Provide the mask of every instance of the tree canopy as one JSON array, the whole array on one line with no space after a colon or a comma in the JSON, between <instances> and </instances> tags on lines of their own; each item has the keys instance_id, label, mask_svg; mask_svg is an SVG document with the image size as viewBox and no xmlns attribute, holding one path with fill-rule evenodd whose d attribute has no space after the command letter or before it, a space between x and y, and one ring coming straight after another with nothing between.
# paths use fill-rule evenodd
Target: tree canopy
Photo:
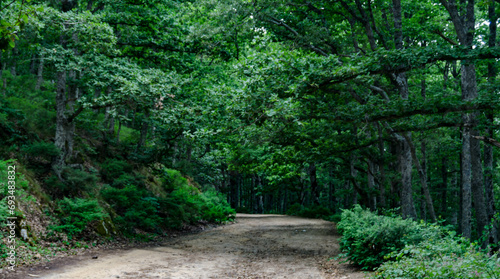
<instances>
[{"instance_id":1,"label":"tree canopy","mask_svg":"<svg viewBox=\"0 0 500 279\"><path fill-rule=\"evenodd\" d=\"M50 163L50 170L59 180L65 181L64 169L82 165L82 154L93 140L104 143L101 156L106 157L117 149L124 159L150 166L160 164L180 170L201 184L225 194L232 207L242 212L292 212L300 207L323 207L334 214L357 203L372 210L396 209L405 218L444 222L453 226L466 237L476 239L486 234L482 242L498 243L498 210L498 113L500 106L497 60L500 56L497 32L499 5L494 0L476 1L341 0L337 1L270 0L116 1L97 0L79 1L1 1L0 42L4 97L11 102L29 93L9 91L6 85L25 75L31 79L35 90L55 113L47 122L53 121L54 127L45 133L35 132L39 140L53 142L58 151ZM21 146L28 139L16 139Z\"/></svg>"}]
</instances>

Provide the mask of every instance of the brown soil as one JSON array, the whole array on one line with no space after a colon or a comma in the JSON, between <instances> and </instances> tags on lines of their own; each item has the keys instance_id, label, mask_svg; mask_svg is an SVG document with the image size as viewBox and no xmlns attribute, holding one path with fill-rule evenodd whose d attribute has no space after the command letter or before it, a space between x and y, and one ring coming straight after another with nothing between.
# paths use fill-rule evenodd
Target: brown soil
<instances>
[{"instance_id":1,"label":"brown soil","mask_svg":"<svg viewBox=\"0 0 500 279\"><path fill-rule=\"evenodd\" d=\"M90 254L63 259L27 270L21 270L14 274L9 274L7 278L81 279L86 278L104 279L109 278L177 278L181 279L194 278L257 278L262 279L293 278L310 279L329 278L365 278L363 273L346 264L341 264L337 261L328 259L339 254L338 235L333 223L321 220L275 215L260 215L238 214L236 223L216 228L196 234L179 237L161 245L123 250L100 251L98 255Z\"/></svg>"}]
</instances>

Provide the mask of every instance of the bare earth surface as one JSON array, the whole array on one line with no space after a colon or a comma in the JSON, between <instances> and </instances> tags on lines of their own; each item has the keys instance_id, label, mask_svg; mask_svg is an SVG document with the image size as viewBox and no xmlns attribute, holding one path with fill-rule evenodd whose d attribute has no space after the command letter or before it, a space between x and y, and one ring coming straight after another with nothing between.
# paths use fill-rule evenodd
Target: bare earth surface
<instances>
[{"instance_id":1,"label":"bare earth surface","mask_svg":"<svg viewBox=\"0 0 500 279\"><path fill-rule=\"evenodd\" d=\"M18 274L22 278L71 279L93 278L97 279L116 278L177 278L182 279L197 278L256 278L263 279L292 278L311 279L328 278L364 278L364 274L345 264L340 264L334 260L327 260L339 254L338 237L334 224L327 221L277 215L260 215L238 214L237 223L220 227L199 233L180 237L157 247L139 248L101 252L96 260L89 256L81 257L60 265L56 263L46 269L36 269Z\"/></svg>"}]
</instances>

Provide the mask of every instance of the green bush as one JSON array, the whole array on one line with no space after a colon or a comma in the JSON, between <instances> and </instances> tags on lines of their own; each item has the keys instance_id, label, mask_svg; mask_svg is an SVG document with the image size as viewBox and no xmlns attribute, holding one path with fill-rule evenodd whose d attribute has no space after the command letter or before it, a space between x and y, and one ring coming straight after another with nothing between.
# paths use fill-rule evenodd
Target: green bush
<instances>
[{"instance_id":1,"label":"green bush","mask_svg":"<svg viewBox=\"0 0 500 279\"><path fill-rule=\"evenodd\" d=\"M298 216L299 213L303 208L302 204L296 203L292 205L291 205L286 212L287 215Z\"/></svg>"},{"instance_id":2,"label":"green bush","mask_svg":"<svg viewBox=\"0 0 500 279\"><path fill-rule=\"evenodd\" d=\"M38 157L45 160L51 162L52 158L60 154L60 150L52 143L42 142L35 142L31 144L24 147L23 150L26 155L31 158Z\"/></svg>"},{"instance_id":3,"label":"green bush","mask_svg":"<svg viewBox=\"0 0 500 279\"><path fill-rule=\"evenodd\" d=\"M134 185L126 185L123 189L119 189L109 186L103 188L102 195L105 199L112 207L118 215L118 217L114 219L116 223L122 226L130 231L134 228L140 228L149 231L156 232L160 227L161 223L161 219L158 215L158 211L160 203L157 198L153 197L151 193Z\"/></svg>"},{"instance_id":4,"label":"green bush","mask_svg":"<svg viewBox=\"0 0 500 279\"><path fill-rule=\"evenodd\" d=\"M315 205L311 207L305 207L297 203L296 203L292 205L291 205L287 211L286 214L288 215L304 217L309 218L326 218L332 214L331 210L321 205Z\"/></svg>"},{"instance_id":5,"label":"green bush","mask_svg":"<svg viewBox=\"0 0 500 279\"><path fill-rule=\"evenodd\" d=\"M202 193L201 197L204 204L201 208L202 215L202 219L210 222L214 222L219 223L233 221L236 216L236 210L232 209L224 196L214 190L209 190Z\"/></svg>"},{"instance_id":6,"label":"green bush","mask_svg":"<svg viewBox=\"0 0 500 279\"><path fill-rule=\"evenodd\" d=\"M110 183L115 179L116 179L125 174L129 174L132 172L132 168L128 162L123 160L111 159L107 159L101 166L101 171L100 173L104 181Z\"/></svg>"},{"instance_id":7,"label":"green bush","mask_svg":"<svg viewBox=\"0 0 500 279\"><path fill-rule=\"evenodd\" d=\"M378 268L373 277L378 279L415 278L433 278L437 279L460 278L500 278L500 260L497 255L490 256L481 252L479 247L462 238L458 238L453 235L450 235L441 239L429 239L416 245L410 245L406 247L399 252L392 255L393 261L388 261Z\"/></svg>"},{"instance_id":8,"label":"green bush","mask_svg":"<svg viewBox=\"0 0 500 279\"><path fill-rule=\"evenodd\" d=\"M30 97L28 96L24 98L14 97L7 98L8 100L14 108L19 109L26 117L22 119L22 124L24 128L28 131L33 132L37 134L42 137L48 137L55 132L55 126L56 112L50 105L46 99L42 99L40 96L36 97Z\"/></svg>"},{"instance_id":9,"label":"green bush","mask_svg":"<svg viewBox=\"0 0 500 279\"><path fill-rule=\"evenodd\" d=\"M0 200L0 237L3 238L8 234L5 232L1 230L6 227L7 222L7 218L11 216L9 213L9 210L7 206L8 205L8 201L6 197L4 197L4 198ZM5 255L6 249L6 244L2 241L0 244L0 257L4 257L6 254Z\"/></svg>"},{"instance_id":10,"label":"green bush","mask_svg":"<svg viewBox=\"0 0 500 279\"><path fill-rule=\"evenodd\" d=\"M143 187L145 186L144 182L143 177L139 177L132 174L122 174L111 182L111 186L122 189L123 188L128 185L135 185L139 187Z\"/></svg>"},{"instance_id":11,"label":"green bush","mask_svg":"<svg viewBox=\"0 0 500 279\"><path fill-rule=\"evenodd\" d=\"M76 196L84 192L87 192L95 186L98 179L96 175L80 170L69 168L65 168L62 173L63 181L59 180L56 176L50 176L45 180L45 184L46 190L50 193L55 197L69 197Z\"/></svg>"},{"instance_id":12,"label":"green bush","mask_svg":"<svg viewBox=\"0 0 500 279\"><path fill-rule=\"evenodd\" d=\"M222 195L213 191L201 192L196 188L187 184L185 184L173 191L167 198L162 200L161 209L163 216L165 216L165 224L172 228L178 228L185 223L192 224L202 220L215 223L221 223L234 220L236 213L230 206Z\"/></svg>"},{"instance_id":13,"label":"green bush","mask_svg":"<svg viewBox=\"0 0 500 279\"><path fill-rule=\"evenodd\" d=\"M182 175L179 171L171 169L164 169L164 173L162 178L163 186L167 191L172 191L176 189L181 189L185 188L188 184L187 179L184 177Z\"/></svg>"},{"instance_id":14,"label":"green bush","mask_svg":"<svg viewBox=\"0 0 500 279\"><path fill-rule=\"evenodd\" d=\"M340 247L343 254L350 262L360 266L364 269L371 269L378 266L384 262L384 258L393 252L397 252L402 249L407 245L417 244L427 239L437 238L443 235L445 231L437 226L427 225L399 217L380 216L368 210L363 210L358 204L351 210L343 210L340 221L337 227L342 236L340 243Z\"/></svg>"},{"instance_id":15,"label":"green bush","mask_svg":"<svg viewBox=\"0 0 500 279\"><path fill-rule=\"evenodd\" d=\"M121 189L109 186L103 188L102 195L119 216L114 219L116 223L122 226L130 231L134 228L139 228L151 232L158 232L162 228L180 228L186 224L193 224L202 220L218 223L234 220L235 212L229 205L224 197L214 191L210 191L202 192L197 188L189 184L187 179L181 176L178 171L164 169L163 186L167 196L158 197L144 188L133 185L124 185ZM128 180L122 174L121 178Z\"/></svg>"},{"instance_id":16,"label":"green bush","mask_svg":"<svg viewBox=\"0 0 500 279\"><path fill-rule=\"evenodd\" d=\"M312 207L306 207L299 211L298 216L309 218L325 218L331 215L332 215L332 213L330 209L321 205L316 205Z\"/></svg>"},{"instance_id":17,"label":"green bush","mask_svg":"<svg viewBox=\"0 0 500 279\"><path fill-rule=\"evenodd\" d=\"M48 192L53 196L58 198L67 197L73 197L78 195L84 192L87 192L94 188L98 179L95 174L90 173L80 170L69 168L65 168L61 174L63 181L53 175L48 177L45 181L45 187Z\"/></svg>"},{"instance_id":18,"label":"green bush","mask_svg":"<svg viewBox=\"0 0 500 279\"><path fill-rule=\"evenodd\" d=\"M104 213L97 200L76 198L74 199L65 198L57 203L60 209L59 216L61 223L61 225L53 227L52 230L65 232L70 239L80 234L94 221L101 220L109 216Z\"/></svg>"},{"instance_id":19,"label":"green bush","mask_svg":"<svg viewBox=\"0 0 500 279\"><path fill-rule=\"evenodd\" d=\"M335 214L331 215L325 218L326 220L336 223L340 222L341 218L341 214Z\"/></svg>"}]
</instances>

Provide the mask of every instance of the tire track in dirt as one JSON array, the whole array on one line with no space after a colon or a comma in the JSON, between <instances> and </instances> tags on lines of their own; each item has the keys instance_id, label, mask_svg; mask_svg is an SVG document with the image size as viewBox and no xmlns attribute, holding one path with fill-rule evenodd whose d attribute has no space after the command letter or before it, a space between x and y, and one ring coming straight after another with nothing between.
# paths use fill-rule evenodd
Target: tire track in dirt
<instances>
[{"instance_id":1,"label":"tire track in dirt","mask_svg":"<svg viewBox=\"0 0 500 279\"><path fill-rule=\"evenodd\" d=\"M178 238L157 247L141 248L103 252L97 260L88 259L68 265L55 265L50 270L38 272L35 278L58 279L152 278L193 279L237 278L242 279L250 278L258 279L298 278L302 279L339 278L363 278L364 274L345 264L326 260L339 254L338 235L333 223L321 220L277 215L261 215L237 214L237 223Z\"/></svg>"}]
</instances>

